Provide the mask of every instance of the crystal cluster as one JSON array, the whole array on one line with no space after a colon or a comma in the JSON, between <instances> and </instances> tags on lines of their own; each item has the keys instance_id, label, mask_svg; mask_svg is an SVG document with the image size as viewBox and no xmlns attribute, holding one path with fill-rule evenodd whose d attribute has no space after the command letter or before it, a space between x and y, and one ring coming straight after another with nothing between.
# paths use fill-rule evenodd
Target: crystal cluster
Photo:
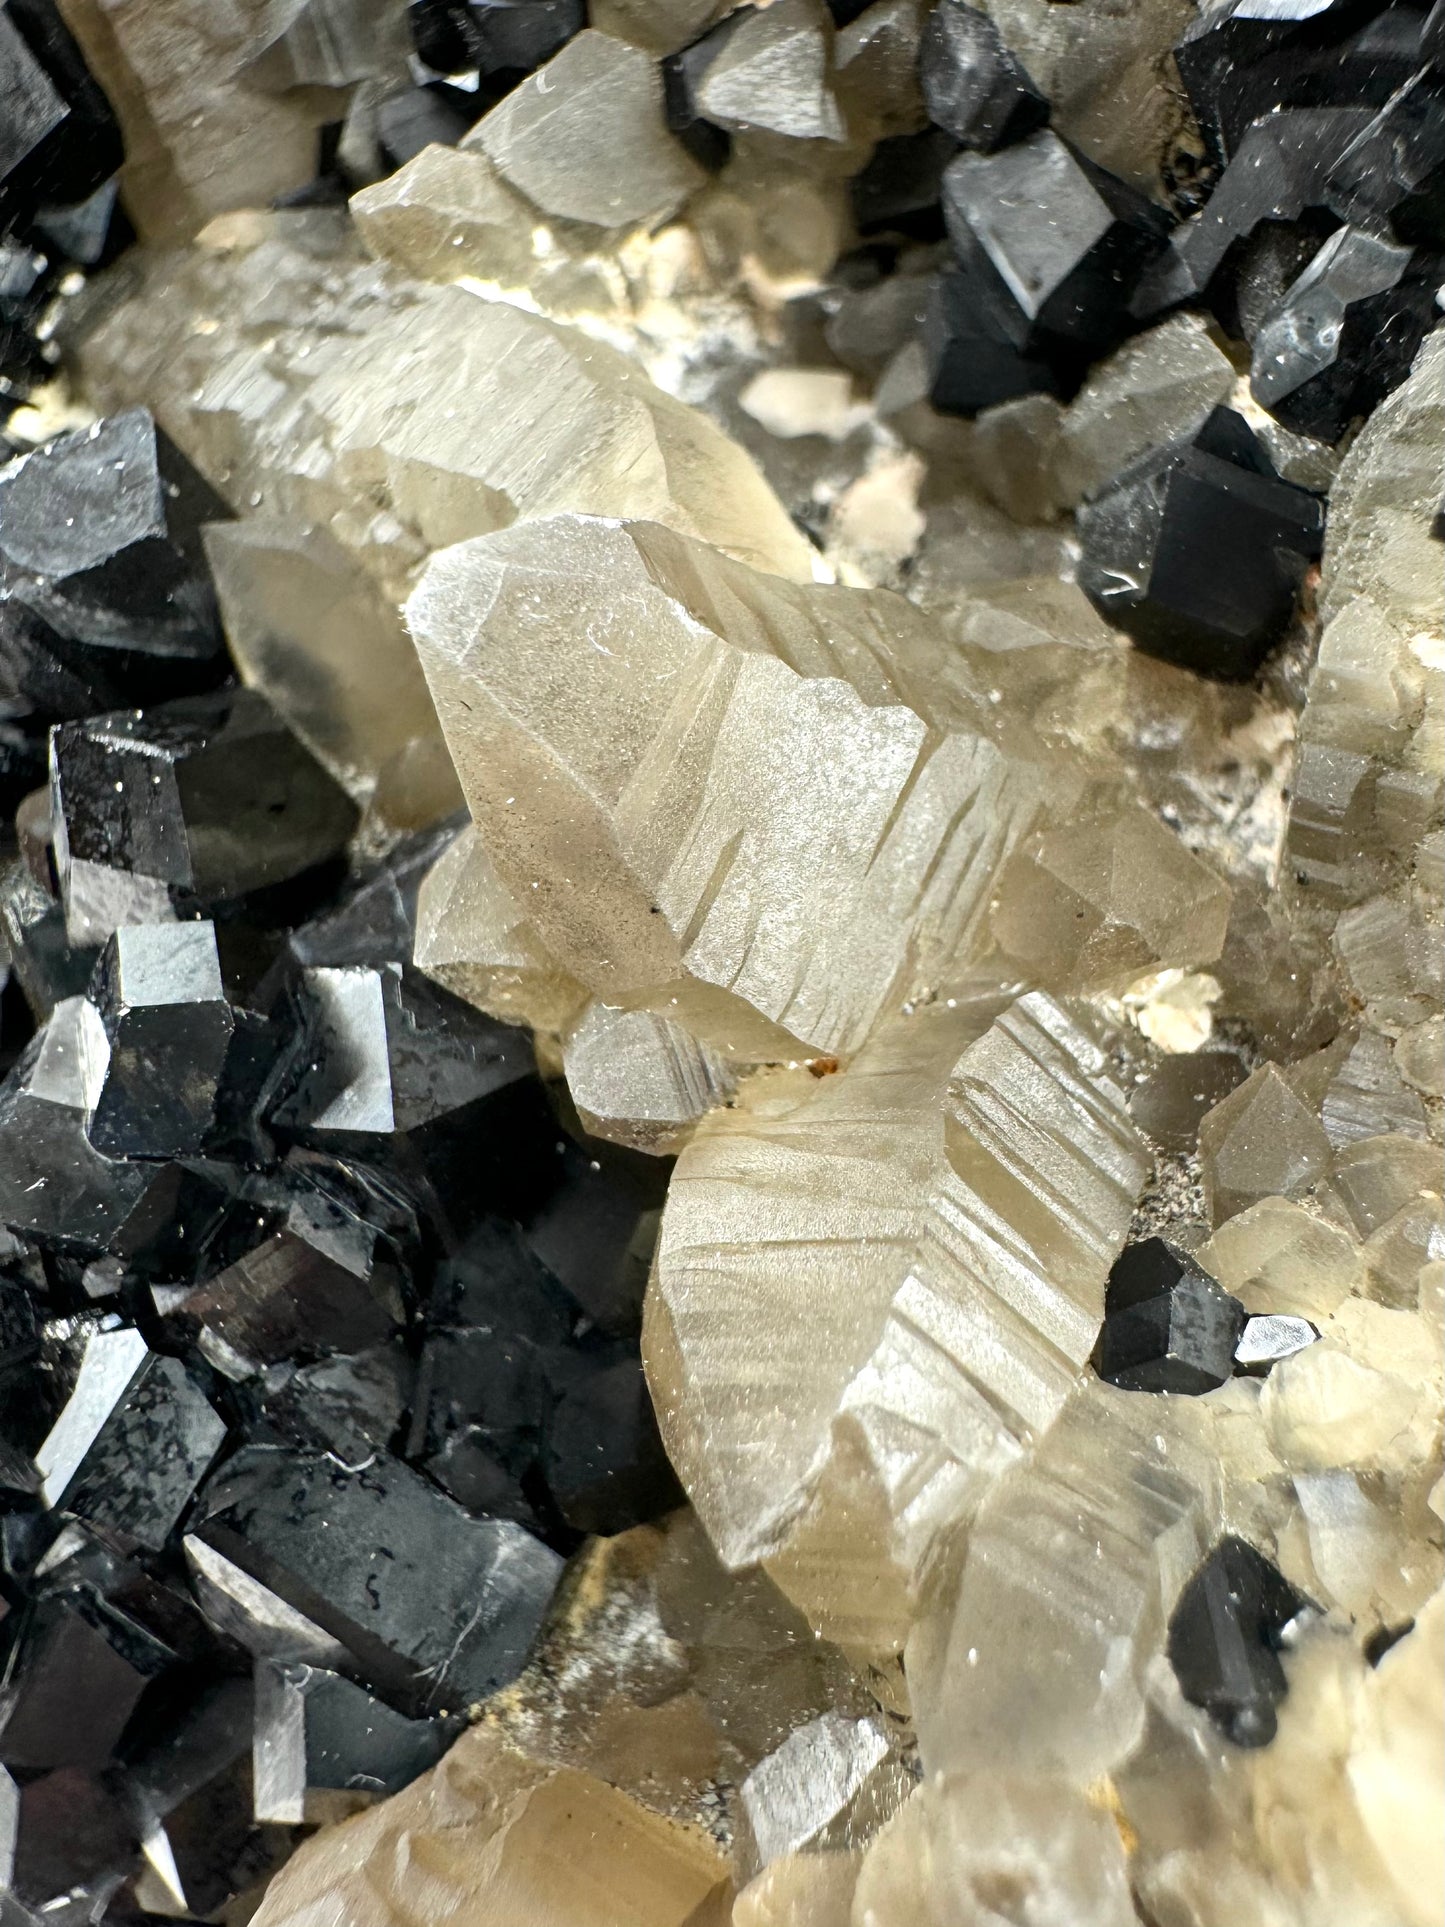
<instances>
[{"instance_id":1,"label":"crystal cluster","mask_svg":"<svg viewBox=\"0 0 1445 1927\"><path fill-rule=\"evenodd\" d=\"M595 1927L1442 1927L1442 1100L1445 36L1438 6L1009 0L241 0L14 0L0 16L0 304L8 459L0 469L0 1911L8 1921Z\"/></svg>"}]
</instances>

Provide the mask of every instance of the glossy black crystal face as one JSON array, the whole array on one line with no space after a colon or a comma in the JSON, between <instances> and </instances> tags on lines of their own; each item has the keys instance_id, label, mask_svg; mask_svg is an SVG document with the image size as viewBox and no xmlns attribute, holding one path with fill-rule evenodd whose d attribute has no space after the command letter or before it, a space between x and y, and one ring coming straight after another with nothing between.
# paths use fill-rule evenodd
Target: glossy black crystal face
<instances>
[{"instance_id":1,"label":"glossy black crystal face","mask_svg":"<svg viewBox=\"0 0 1445 1927\"><path fill-rule=\"evenodd\" d=\"M1148 452L1112 480L1078 512L1079 582L1106 620L1126 630L1145 650L1207 675L1234 680L1251 675L1292 618L1307 566L1320 555L1324 509L1315 495L1280 478L1242 416L1217 407L1187 439Z\"/></svg>"},{"instance_id":2,"label":"glossy black crystal face","mask_svg":"<svg viewBox=\"0 0 1445 1927\"><path fill-rule=\"evenodd\" d=\"M1025 137L1048 122L1048 101L1004 44L996 24L983 12L958 0L945 0L928 15L919 50L919 80L931 122L964 146L988 151Z\"/></svg>"},{"instance_id":3,"label":"glossy black crystal face","mask_svg":"<svg viewBox=\"0 0 1445 1927\"><path fill-rule=\"evenodd\" d=\"M1310 1600L1287 1582L1270 1560L1246 1541L1232 1535L1221 1539L1184 1588L1169 1624L1167 1647L1169 1660L1185 1699L1204 1709L1225 1738L1244 1748L1266 1745L1277 1730L1277 1708L1289 1689L1282 1657L1293 1625L1310 1609Z\"/></svg>"},{"instance_id":4,"label":"glossy black crystal face","mask_svg":"<svg viewBox=\"0 0 1445 1927\"><path fill-rule=\"evenodd\" d=\"M1199 1394L1224 1384L1235 1370L1235 1353L1247 1321L1243 1307L1182 1250L1157 1236L1126 1247L1111 1271L1106 1294L1105 1315L1095 1355L1095 1366L1102 1378L1126 1390Z\"/></svg>"}]
</instances>

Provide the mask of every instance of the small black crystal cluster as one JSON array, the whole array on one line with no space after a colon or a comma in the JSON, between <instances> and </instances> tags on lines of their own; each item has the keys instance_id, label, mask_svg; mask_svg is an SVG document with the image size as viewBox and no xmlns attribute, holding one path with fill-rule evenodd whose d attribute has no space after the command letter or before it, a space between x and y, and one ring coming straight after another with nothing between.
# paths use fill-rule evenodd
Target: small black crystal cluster
<instances>
[{"instance_id":1,"label":"small black crystal cluster","mask_svg":"<svg viewBox=\"0 0 1445 1927\"><path fill-rule=\"evenodd\" d=\"M598 1153L561 1119L524 1033L490 1020L412 969L418 887L455 826L416 835L367 868L351 862L357 807L260 696L229 676L200 536L221 506L144 413L135 409L0 470L0 669L14 695L2 773L16 837L0 876L0 926L10 957L0 1104L0 1856L19 1921L206 1915L274 1866L301 1826L358 1797L394 1789L435 1760L471 1704L516 1675L581 1536L620 1530L678 1502L640 1370L639 1313L665 1171L659 1161Z\"/></svg>"},{"instance_id":2,"label":"small black crystal cluster","mask_svg":"<svg viewBox=\"0 0 1445 1927\"><path fill-rule=\"evenodd\" d=\"M1334 445L1404 378L1425 332L1438 320L1437 291L1445 277L1445 9L1350 0L1205 10L1174 51L1178 73L1206 151L1185 192L1154 201L1090 161L1050 127L1050 103L986 12L958 0L939 0L925 23L919 71L930 127L882 141L853 185L855 216L875 266L887 246L946 234L950 257L929 286L920 329L932 405L967 417L1031 392L1070 398L1096 360L1182 305L1202 310L1241 346L1255 400L1289 430ZM1080 516L1081 584L1104 616L1147 649L1209 675L1247 678L1289 624L1308 566L1321 552L1322 504L1280 476L1242 418L1219 410L1189 439L1151 450L1100 491Z\"/></svg>"},{"instance_id":3,"label":"small black crystal cluster","mask_svg":"<svg viewBox=\"0 0 1445 1927\"><path fill-rule=\"evenodd\" d=\"M124 155L119 128L107 99L91 75L53 0L9 0L0 13L0 414L6 415L54 372L47 320L57 295L74 278L112 258L130 237L129 227L117 206L117 173Z\"/></svg>"}]
</instances>

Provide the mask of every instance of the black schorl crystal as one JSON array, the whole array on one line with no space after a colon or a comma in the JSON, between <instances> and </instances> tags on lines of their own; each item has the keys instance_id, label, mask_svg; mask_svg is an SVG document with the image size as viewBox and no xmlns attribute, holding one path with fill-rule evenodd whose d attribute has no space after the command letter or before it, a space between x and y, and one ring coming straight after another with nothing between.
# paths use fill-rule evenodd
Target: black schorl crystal
<instances>
[{"instance_id":1,"label":"black schorl crystal","mask_svg":"<svg viewBox=\"0 0 1445 1927\"><path fill-rule=\"evenodd\" d=\"M573 1367L574 1384L558 1403L548 1422L543 1467L549 1489L565 1521L580 1531L609 1535L682 1504L684 1497L663 1448L639 1358L627 1352L608 1364Z\"/></svg>"},{"instance_id":2,"label":"black schorl crystal","mask_svg":"<svg viewBox=\"0 0 1445 1927\"><path fill-rule=\"evenodd\" d=\"M1095 355L1114 343L1126 329L1126 309L1138 278L1166 245L1169 223L1164 213L1129 186L1079 155L1050 130L1041 130L1017 145L992 154L962 153L945 170L943 196L948 233L967 272L995 279L997 299L1012 306L1023 332L1020 344L1027 352L1047 354L1051 347Z\"/></svg>"},{"instance_id":3,"label":"black schorl crystal","mask_svg":"<svg viewBox=\"0 0 1445 1927\"><path fill-rule=\"evenodd\" d=\"M998 286L997 279L975 256L968 264L947 269L937 276L929 292L921 333L932 405L941 412L970 417L1013 397L1032 392L1066 393L1075 371L1064 373L1057 358L1025 349L1028 330L1014 304Z\"/></svg>"},{"instance_id":4,"label":"black schorl crystal","mask_svg":"<svg viewBox=\"0 0 1445 1927\"><path fill-rule=\"evenodd\" d=\"M408 1719L342 1675L294 1662L261 1661L255 1669L254 1812L260 1822L297 1823L330 1817L324 1797L328 1791L380 1796L400 1790L437 1761L456 1729L440 1719Z\"/></svg>"},{"instance_id":5,"label":"black schorl crystal","mask_svg":"<svg viewBox=\"0 0 1445 1927\"><path fill-rule=\"evenodd\" d=\"M852 181L850 187L855 224L860 234L896 233L921 241L941 239L944 230L941 198L943 174L959 147L952 135L934 127L919 132L879 140L868 163Z\"/></svg>"},{"instance_id":6,"label":"black schorl crystal","mask_svg":"<svg viewBox=\"0 0 1445 1927\"><path fill-rule=\"evenodd\" d=\"M1435 296L1445 274L1445 258L1425 256L1356 228L1342 228L1329 238L1254 334L1250 388L1256 400L1292 430L1332 444L1405 378L1423 337L1440 317Z\"/></svg>"},{"instance_id":7,"label":"black schorl crystal","mask_svg":"<svg viewBox=\"0 0 1445 1927\"><path fill-rule=\"evenodd\" d=\"M105 96L93 80L53 0L11 0L0 17L0 100L3 104L3 135L0 139L0 220L31 217L44 208L71 208L88 200L118 170L124 157L119 128Z\"/></svg>"},{"instance_id":8,"label":"black schorl crystal","mask_svg":"<svg viewBox=\"0 0 1445 1927\"><path fill-rule=\"evenodd\" d=\"M293 930L287 943L287 957L297 967L363 965L379 967L389 962L409 962L414 946L418 895L425 875L468 819L463 815L406 838L370 871L361 875L334 909L327 910Z\"/></svg>"},{"instance_id":9,"label":"black schorl crystal","mask_svg":"<svg viewBox=\"0 0 1445 1927\"><path fill-rule=\"evenodd\" d=\"M1006 46L990 16L961 0L940 0L928 16L920 43L919 78L930 119L963 146L988 151L1020 139L1046 124L1050 104Z\"/></svg>"},{"instance_id":10,"label":"black schorl crystal","mask_svg":"<svg viewBox=\"0 0 1445 1927\"><path fill-rule=\"evenodd\" d=\"M207 912L293 878L340 855L357 821L355 805L254 691L234 689L183 699L141 713L125 711L61 725L52 738L51 771L56 855L71 941L102 943L120 924Z\"/></svg>"},{"instance_id":11,"label":"black schorl crystal","mask_svg":"<svg viewBox=\"0 0 1445 1927\"><path fill-rule=\"evenodd\" d=\"M1269 1743L1277 1726L1275 1709L1288 1692L1287 1681L1279 1656L1290 1627L1311 1605L1255 1547L1232 1535L1223 1538L1188 1582L1170 1619L1167 1653L1185 1699L1203 1708L1227 1739L1246 1748Z\"/></svg>"},{"instance_id":12,"label":"black schorl crystal","mask_svg":"<svg viewBox=\"0 0 1445 1927\"><path fill-rule=\"evenodd\" d=\"M1400 88L1334 163L1328 179L1327 197L1331 209L1345 220L1370 228L1387 228L1402 242L1445 248L1445 78L1421 72Z\"/></svg>"},{"instance_id":13,"label":"black schorl crystal","mask_svg":"<svg viewBox=\"0 0 1445 1927\"><path fill-rule=\"evenodd\" d=\"M104 1601L90 1587L78 1587L37 1601L28 1612L9 1656L7 1684L0 1693L0 1761L10 1768L103 1767L119 1741L146 1686L163 1672L173 1656L163 1644L108 1610Z\"/></svg>"},{"instance_id":14,"label":"black schorl crystal","mask_svg":"<svg viewBox=\"0 0 1445 1927\"><path fill-rule=\"evenodd\" d=\"M233 1031L233 1015L223 993L214 927L209 921L125 926L113 934L104 948L90 996L100 1023L86 1025L87 1077L93 1092L88 1134L94 1147L110 1157L174 1158L200 1149L210 1128Z\"/></svg>"},{"instance_id":15,"label":"black schorl crystal","mask_svg":"<svg viewBox=\"0 0 1445 1927\"><path fill-rule=\"evenodd\" d=\"M552 57L571 37L586 26L585 0L412 0L407 12L413 43L425 65L441 75L475 73L484 78L506 74L519 79Z\"/></svg>"},{"instance_id":16,"label":"black schorl crystal","mask_svg":"<svg viewBox=\"0 0 1445 1927\"><path fill-rule=\"evenodd\" d=\"M93 1905L84 1912L70 1912L69 1919L94 1919L139 1846L139 1835L118 1797L97 1777L78 1768L65 1767L19 1784L0 1770L0 1841L5 1844L8 1895L43 1918L66 1918L55 1911L59 1902L96 1882Z\"/></svg>"},{"instance_id":17,"label":"black schorl crystal","mask_svg":"<svg viewBox=\"0 0 1445 1927\"><path fill-rule=\"evenodd\" d=\"M121 1328L93 1332L86 1345L73 1393L36 1454L44 1503L154 1547L162 1547L224 1441L225 1425L179 1360L152 1352L138 1331Z\"/></svg>"},{"instance_id":18,"label":"black schorl crystal","mask_svg":"<svg viewBox=\"0 0 1445 1927\"><path fill-rule=\"evenodd\" d=\"M1332 170L1373 118L1367 108L1328 107L1291 110L1262 116L1246 129L1236 152L1203 209L1175 232L1165 253L1143 274L1129 304L1138 320L1149 319L1182 302L1195 300L1206 294L1233 249L1266 222L1292 223L1312 211L1326 209Z\"/></svg>"},{"instance_id":19,"label":"black schorl crystal","mask_svg":"<svg viewBox=\"0 0 1445 1927\"><path fill-rule=\"evenodd\" d=\"M379 102L376 112L377 137L383 160L394 170L406 165L430 146L456 146L472 124L475 116L455 89L438 85L403 87Z\"/></svg>"},{"instance_id":20,"label":"black schorl crystal","mask_svg":"<svg viewBox=\"0 0 1445 1927\"><path fill-rule=\"evenodd\" d=\"M1104 1320L1095 1354L1096 1368L1103 1379L1129 1391L1199 1394L1216 1388L1233 1375L1235 1351L1247 1318L1243 1307L1181 1249L1156 1236L1126 1247L1111 1270L1106 1295Z\"/></svg>"},{"instance_id":21,"label":"black schorl crystal","mask_svg":"<svg viewBox=\"0 0 1445 1927\"><path fill-rule=\"evenodd\" d=\"M0 668L15 690L47 718L58 719L131 702L150 702L212 686L226 671L220 625L200 533L203 524L227 518L230 512L143 409L132 409L21 457L0 471Z\"/></svg>"},{"instance_id":22,"label":"black schorl crystal","mask_svg":"<svg viewBox=\"0 0 1445 1927\"><path fill-rule=\"evenodd\" d=\"M698 104L698 92L705 75L749 9L742 9L661 63L666 124L698 163L714 172L722 166L731 152L731 133L708 119Z\"/></svg>"},{"instance_id":23,"label":"black schorl crystal","mask_svg":"<svg viewBox=\"0 0 1445 1927\"><path fill-rule=\"evenodd\" d=\"M828 9L836 26L841 27L846 26L856 19L872 4L874 0L827 0Z\"/></svg>"},{"instance_id":24,"label":"black schorl crystal","mask_svg":"<svg viewBox=\"0 0 1445 1927\"><path fill-rule=\"evenodd\" d=\"M400 1709L414 1715L460 1709L512 1679L524 1662L560 1576L561 1559L515 1523L473 1518L410 1468L380 1452L350 1470L331 1454L294 1448L279 1442L244 1446L208 1487L197 1535L344 1646L358 1675Z\"/></svg>"},{"instance_id":25,"label":"black schorl crystal","mask_svg":"<svg viewBox=\"0 0 1445 1927\"><path fill-rule=\"evenodd\" d=\"M1149 451L1111 480L1078 514L1079 583L1108 622L1127 631L1144 650L1208 675L1226 679L1248 678L1291 620L1307 564L1320 555L1325 507L1316 496L1279 478L1250 427L1233 410L1215 408L1190 438Z\"/></svg>"}]
</instances>

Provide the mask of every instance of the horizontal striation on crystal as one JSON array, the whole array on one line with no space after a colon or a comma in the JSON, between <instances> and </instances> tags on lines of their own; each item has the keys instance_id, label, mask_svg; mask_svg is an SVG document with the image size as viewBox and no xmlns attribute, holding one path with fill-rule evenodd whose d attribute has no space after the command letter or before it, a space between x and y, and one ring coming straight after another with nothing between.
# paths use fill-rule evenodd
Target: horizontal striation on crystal
<instances>
[{"instance_id":1,"label":"horizontal striation on crystal","mask_svg":"<svg viewBox=\"0 0 1445 1927\"><path fill-rule=\"evenodd\" d=\"M608 1002L655 1008L726 1051L789 1057L799 1044L819 1053L852 1054L891 1007L980 947L987 904L1002 861L1074 778L1008 751L957 664L925 714L909 706L932 661L948 661L946 641L923 616L886 594L804 587L756 572L658 526L558 516L460 545L435 557L406 609L454 761L492 862L561 966Z\"/></svg>"},{"instance_id":2,"label":"horizontal striation on crystal","mask_svg":"<svg viewBox=\"0 0 1445 1927\"><path fill-rule=\"evenodd\" d=\"M929 1009L882 1032L839 1081L799 1095L759 1084L753 1106L708 1119L683 1154L673 1180L646 1313L645 1357L666 1443L713 1540L730 1565L766 1557L778 1582L833 1636L865 1646L895 1646L907 1630L913 1584L938 1531L976 1508L994 1480L1046 1431L1075 1385L1102 1318L1103 1285L1143 1182L1146 1160L1096 1041L1051 1000L1034 993L989 1022L988 998Z\"/></svg>"}]
</instances>

